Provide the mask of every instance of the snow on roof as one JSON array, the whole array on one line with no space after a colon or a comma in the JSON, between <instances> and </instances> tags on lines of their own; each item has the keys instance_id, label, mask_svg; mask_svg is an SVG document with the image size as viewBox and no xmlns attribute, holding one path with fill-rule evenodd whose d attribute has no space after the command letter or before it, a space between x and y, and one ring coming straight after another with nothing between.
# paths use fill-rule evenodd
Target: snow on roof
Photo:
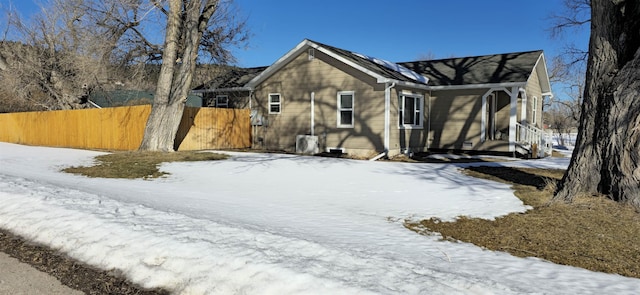
<instances>
[{"instance_id":1,"label":"snow on roof","mask_svg":"<svg viewBox=\"0 0 640 295\"><path fill-rule=\"evenodd\" d=\"M425 77L405 67L392 62L374 57L361 54L360 53L352 52L355 55L361 58L366 59L391 70L399 73L408 78L420 83L427 84L428 78Z\"/></svg>"}]
</instances>

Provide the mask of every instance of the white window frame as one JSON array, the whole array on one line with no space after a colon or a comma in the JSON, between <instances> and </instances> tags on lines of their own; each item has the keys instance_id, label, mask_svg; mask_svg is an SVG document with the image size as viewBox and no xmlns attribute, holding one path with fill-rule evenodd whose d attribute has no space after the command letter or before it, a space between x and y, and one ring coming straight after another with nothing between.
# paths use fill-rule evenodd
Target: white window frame
<instances>
[{"instance_id":1,"label":"white window frame","mask_svg":"<svg viewBox=\"0 0 640 295\"><path fill-rule=\"evenodd\" d=\"M282 105L282 97L280 93L269 93L268 96L268 113L271 114L279 114L281 113ZM273 97L276 96L278 97L278 102L276 102L272 101L272 97ZM278 107L278 111L273 111L273 106L277 106Z\"/></svg>"},{"instance_id":2,"label":"white window frame","mask_svg":"<svg viewBox=\"0 0 640 295\"><path fill-rule=\"evenodd\" d=\"M398 101L399 102L398 109L398 123L400 129L423 129L424 121L424 96L419 94L407 93L400 93ZM414 108L410 111L414 112L414 123L412 124L404 123L405 105L405 99L408 97L414 98ZM417 108L415 107L417 103Z\"/></svg>"},{"instance_id":3,"label":"white window frame","mask_svg":"<svg viewBox=\"0 0 640 295\"><path fill-rule=\"evenodd\" d=\"M352 128L354 127L355 119L355 91L341 91L337 93L337 127L340 128ZM344 95L350 95L352 100L350 108L342 107L341 102L341 96ZM351 124L343 124L341 121L342 116L340 115L345 111L350 111L351 113Z\"/></svg>"},{"instance_id":4,"label":"white window frame","mask_svg":"<svg viewBox=\"0 0 640 295\"><path fill-rule=\"evenodd\" d=\"M538 105L538 97L536 96L534 96L532 100L532 124L536 124L537 123Z\"/></svg>"},{"instance_id":5,"label":"white window frame","mask_svg":"<svg viewBox=\"0 0 640 295\"><path fill-rule=\"evenodd\" d=\"M228 95L217 95L215 99L216 102L215 107L220 108L225 107L223 108L228 108L228 105L229 99ZM225 99L225 102L223 103L220 101L223 99Z\"/></svg>"}]
</instances>

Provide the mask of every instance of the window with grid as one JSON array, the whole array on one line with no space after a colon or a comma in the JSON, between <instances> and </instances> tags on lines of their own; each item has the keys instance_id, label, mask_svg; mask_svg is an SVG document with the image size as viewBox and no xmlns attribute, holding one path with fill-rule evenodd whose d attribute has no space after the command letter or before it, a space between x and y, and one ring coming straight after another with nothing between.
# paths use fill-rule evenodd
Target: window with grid
<instances>
[{"instance_id":1,"label":"window with grid","mask_svg":"<svg viewBox=\"0 0 640 295\"><path fill-rule=\"evenodd\" d=\"M269 96L269 114L280 114L281 110L281 95L278 93L270 93Z\"/></svg>"},{"instance_id":2,"label":"window with grid","mask_svg":"<svg viewBox=\"0 0 640 295\"><path fill-rule=\"evenodd\" d=\"M337 98L337 117L338 119L337 126L343 128L349 128L354 127L354 91L343 91L338 93Z\"/></svg>"},{"instance_id":3,"label":"window with grid","mask_svg":"<svg viewBox=\"0 0 640 295\"><path fill-rule=\"evenodd\" d=\"M221 108L227 108L228 106L228 96L226 95L220 95L216 96L216 107Z\"/></svg>"},{"instance_id":4,"label":"window with grid","mask_svg":"<svg viewBox=\"0 0 640 295\"><path fill-rule=\"evenodd\" d=\"M401 94L399 101L399 128L423 128L423 113L424 99L422 96L416 95Z\"/></svg>"}]
</instances>

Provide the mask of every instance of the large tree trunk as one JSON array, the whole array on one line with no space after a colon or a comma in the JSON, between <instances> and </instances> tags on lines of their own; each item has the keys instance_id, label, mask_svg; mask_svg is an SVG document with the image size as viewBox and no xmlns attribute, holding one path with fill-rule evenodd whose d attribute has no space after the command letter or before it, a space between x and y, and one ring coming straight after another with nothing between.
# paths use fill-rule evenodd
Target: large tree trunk
<instances>
[{"instance_id":1,"label":"large tree trunk","mask_svg":"<svg viewBox=\"0 0 640 295\"><path fill-rule=\"evenodd\" d=\"M181 1L177 0L170 0L169 7L167 18L166 32L161 70L158 80L151 113L146 124L144 136L139 150L162 151L168 152L174 150L173 146L175 137L184 110L184 106L181 102L170 100L173 81L178 50L178 41L180 33L181 17Z\"/></svg>"},{"instance_id":2,"label":"large tree trunk","mask_svg":"<svg viewBox=\"0 0 640 295\"><path fill-rule=\"evenodd\" d=\"M196 0L188 1L170 0L163 60L151 114L148 120L140 150L163 151L173 151L175 139L184 110L185 105L195 70L198 54L198 47L202 38L202 33L207 27L208 21L217 8L218 0L207 0L201 13L200 9L203 2ZM182 54L178 59L178 51ZM180 64L176 70L176 63Z\"/></svg>"},{"instance_id":3,"label":"large tree trunk","mask_svg":"<svg viewBox=\"0 0 640 295\"><path fill-rule=\"evenodd\" d=\"M630 203L640 208L640 104L638 100L640 93L640 5L637 0L592 0L591 32L585 89L580 126L575 149L568 170L559 184L555 200L572 201L576 196L587 195L608 195L614 200Z\"/></svg>"}]
</instances>

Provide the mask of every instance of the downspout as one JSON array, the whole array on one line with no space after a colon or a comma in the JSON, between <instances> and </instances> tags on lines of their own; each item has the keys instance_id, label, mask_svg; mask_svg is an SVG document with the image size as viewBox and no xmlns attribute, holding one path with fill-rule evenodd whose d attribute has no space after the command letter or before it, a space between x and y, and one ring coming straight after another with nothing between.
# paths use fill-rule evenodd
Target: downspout
<instances>
[{"instance_id":1,"label":"downspout","mask_svg":"<svg viewBox=\"0 0 640 295\"><path fill-rule=\"evenodd\" d=\"M391 97L391 90L396 84L394 81L390 86L388 81L385 84L384 96L385 94L385 101L384 132L384 151L371 159L369 161L375 161L383 157L388 155L390 144L390 115L391 103L390 105Z\"/></svg>"},{"instance_id":2,"label":"downspout","mask_svg":"<svg viewBox=\"0 0 640 295\"><path fill-rule=\"evenodd\" d=\"M315 92L311 92L310 95L311 104L310 117L310 135L314 137L315 121L314 109L315 105Z\"/></svg>"},{"instance_id":3,"label":"downspout","mask_svg":"<svg viewBox=\"0 0 640 295\"><path fill-rule=\"evenodd\" d=\"M430 136L431 126L431 115L432 117L431 102L432 92L430 88L428 91L429 95L428 100L428 118L427 135L426 133L427 139L427 150L429 150L431 141L430 139L431 135Z\"/></svg>"},{"instance_id":4,"label":"downspout","mask_svg":"<svg viewBox=\"0 0 640 295\"><path fill-rule=\"evenodd\" d=\"M253 125L253 119L255 118L250 118L251 138L251 149L254 149L255 140L257 136L257 129L258 127ZM249 90L249 95L248 100L249 98L249 103L250 117L253 112L252 105L253 90ZM255 116L257 116L258 115L256 110Z\"/></svg>"}]
</instances>

